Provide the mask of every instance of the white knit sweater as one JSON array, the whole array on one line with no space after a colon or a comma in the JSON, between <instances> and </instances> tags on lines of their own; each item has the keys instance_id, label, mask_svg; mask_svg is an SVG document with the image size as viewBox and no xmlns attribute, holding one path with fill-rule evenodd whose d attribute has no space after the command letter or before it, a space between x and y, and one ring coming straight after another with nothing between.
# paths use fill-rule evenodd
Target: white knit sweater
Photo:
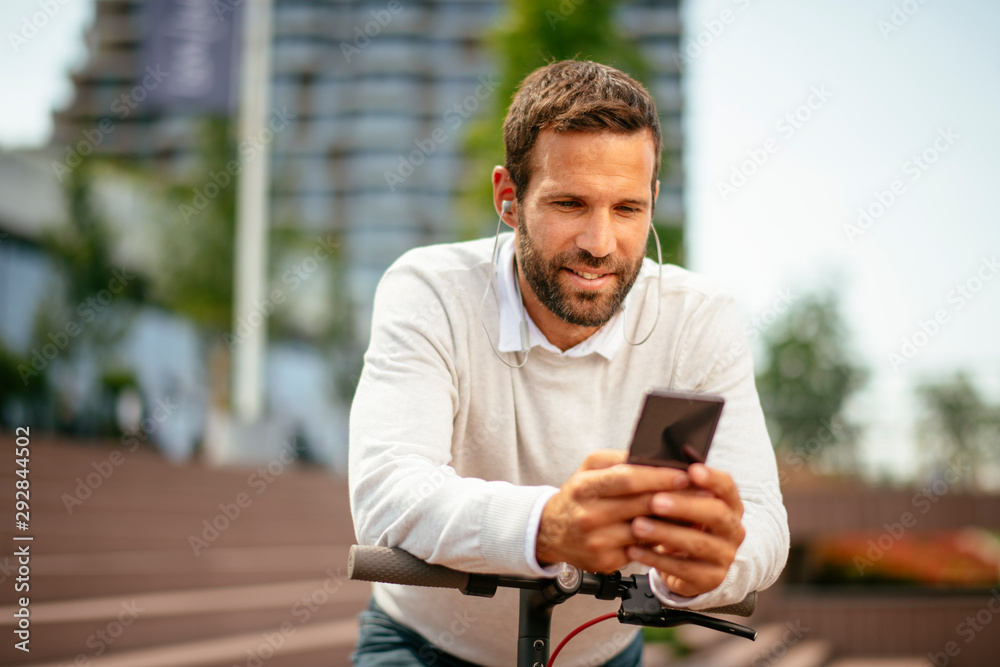
<instances>
[{"instance_id":1,"label":"white knit sweater","mask_svg":"<svg viewBox=\"0 0 1000 667\"><path fill-rule=\"evenodd\" d=\"M513 370L497 359L481 323L480 306L491 272L492 238L477 241L420 248L403 255L384 275L375 296L371 341L350 417L350 479L352 511L359 543L400 547L429 562L471 572L531 574L537 565L526 560L525 541L531 510L540 496L563 483L593 449L627 449L644 394L651 388L664 387L721 394L727 400L707 463L732 475L743 499L746 537L722 586L692 599L667 595L684 606L700 608L738 601L750 591L771 585L785 563L789 538L774 459L754 385L751 355L734 302L701 277L674 266L663 266L660 319L649 341L639 346L623 345L610 360L596 353L576 358L535 346L525 367ZM458 591L377 584L374 598L392 617L455 656L489 667L508 667L515 663L518 593L502 589L491 599L462 596ZM607 621L588 630L568 644L558 660L565 667L600 664L624 648L636 630ZM656 267L648 261L633 291L625 327L631 340L643 337L654 321ZM580 623L617 608L617 603L578 597L556 608L552 619L554 643ZM499 326L496 301L491 293L481 314L495 343Z\"/></svg>"}]
</instances>

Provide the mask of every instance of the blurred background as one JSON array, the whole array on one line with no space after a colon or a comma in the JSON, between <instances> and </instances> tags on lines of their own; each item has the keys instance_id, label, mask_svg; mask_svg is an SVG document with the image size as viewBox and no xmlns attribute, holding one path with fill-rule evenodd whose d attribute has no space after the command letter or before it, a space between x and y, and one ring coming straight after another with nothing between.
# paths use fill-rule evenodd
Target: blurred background
<instances>
[{"instance_id":1,"label":"blurred background","mask_svg":"<svg viewBox=\"0 0 1000 667\"><path fill-rule=\"evenodd\" d=\"M413 246L485 236L495 229L488 172L503 159L500 125L512 92L523 75L552 58L585 57L620 67L645 83L657 101L665 134L661 188L655 216L666 260L705 273L734 293L742 308L789 511L794 549L781 584L764 595L754 624L767 629L753 646L719 644L694 631L650 633L649 665L664 664L670 651L687 664L993 665L1000 637L989 625L1000 606L1000 237L992 178L1000 148L1000 53L992 34L1000 6L986 1L850 0L823 7L783 0L598 1L12 0L0 11L0 418L13 448L27 428L31 460L2 468L6 489L30 466L32 556L32 653L0 646L0 662L37 665L345 665L368 588L342 579L347 547L353 540L345 487L348 411L368 338L373 291L387 265ZM0 566L5 624L12 625L17 560L8 554Z\"/></svg>"}]
</instances>

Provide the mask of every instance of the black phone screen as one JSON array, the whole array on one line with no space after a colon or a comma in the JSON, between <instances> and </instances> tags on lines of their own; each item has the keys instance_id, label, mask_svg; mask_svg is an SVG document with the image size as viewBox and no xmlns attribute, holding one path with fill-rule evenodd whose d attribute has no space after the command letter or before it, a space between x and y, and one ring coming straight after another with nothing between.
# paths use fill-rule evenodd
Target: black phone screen
<instances>
[{"instance_id":1,"label":"black phone screen","mask_svg":"<svg viewBox=\"0 0 1000 667\"><path fill-rule=\"evenodd\" d=\"M628 463L673 467L685 470L694 462L704 462L710 447L725 402L721 396L669 390L655 390L647 394L634 434L629 452Z\"/></svg>"}]
</instances>

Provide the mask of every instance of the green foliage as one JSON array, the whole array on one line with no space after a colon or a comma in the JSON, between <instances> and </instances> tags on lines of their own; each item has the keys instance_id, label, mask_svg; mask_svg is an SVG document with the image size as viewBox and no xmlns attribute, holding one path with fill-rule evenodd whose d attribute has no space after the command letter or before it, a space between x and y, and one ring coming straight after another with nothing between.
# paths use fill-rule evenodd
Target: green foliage
<instances>
[{"instance_id":1,"label":"green foliage","mask_svg":"<svg viewBox=\"0 0 1000 667\"><path fill-rule=\"evenodd\" d=\"M459 231L462 238L474 238L492 231L491 225L495 224L489 175L495 165L502 165L504 160L502 133L503 118L517 86L526 75L547 63L567 59L593 60L618 68L648 86L649 69L633 41L624 36L616 27L614 15L618 0L511 0L498 27L486 36L497 58L500 84L485 110L472 124L466 137L467 169L458 206L463 223ZM664 261L674 261L680 254L680 226L658 225L664 252Z\"/></svg>"},{"instance_id":2,"label":"green foliage","mask_svg":"<svg viewBox=\"0 0 1000 667\"><path fill-rule=\"evenodd\" d=\"M927 448L941 459L958 459L969 463L964 468L967 472L965 483L972 483L978 464L997 460L997 452L1000 441L1000 406L987 403L965 372L959 372L949 379L938 383L926 382L917 387L917 394L924 408L919 438Z\"/></svg>"},{"instance_id":3,"label":"green foliage","mask_svg":"<svg viewBox=\"0 0 1000 667\"><path fill-rule=\"evenodd\" d=\"M642 627L643 639L645 643L655 643L666 644L669 648L673 658L682 658L690 654L692 650L688 645L684 643L678 635L676 628L666 628Z\"/></svg>"},{"instance_id":4,"label":"green foliage","mask_svg":"<svg viewBox=\"0 0 1000 667\"><path fill-rule=\"evenodd\" d=\"M793 303L783 319L768 329L764 342L766 360L756 378L757 387L775 448L802 453L814 462L836 462L842 467L853 466L853 449L858 429L843 417L844 405L850 395L865 383L868 371L855 362L847 343L847 331L838 311L838 302L831 293L804 297ZM831 424L835 437L822 441L815 436ZM818 452L812 449L820 441L823 448Z\"/></svg>"},{"instance_id":5,"label":"green foliage","mask_svg":"<svg viewBox=\"0 0 1000 667\"><path fill-rule=\"evenodd\" d=\"M19 367L31 369L30 359L21 357L9 349L3 339L0 337L0 417L3 410L13 398L18 397L28 400L35 400L43 398L47 390L47 376L44 372L34 381L29 377L27 382L23 380Z\"/></svg>"},{"instance_id":6,"label":"green foliage","mask_svg":"<svg viewBox=\"0 0 1000 667\"><path fill-rule=\"evenodd\" d=\"M669 225L654 221L654 226L659 237L662 248L662 260L664 264L672 264L683 266L686 262L686 256L684 250L684 240L683 227L673 224ZM652 245L656 241L650 233L648 256L656 259L656 249Z\"/></svg>"},{"instance_id":7,"label":"green foliage","mask_svg":"<svg viewBox=\"0 0 1000 667\"><path fill-rule=\"evenodd\" d=\"M135 304L146 297L146 283L115 261L113 233L99 205L96 187L101 169L109 161L87 156L67 176L68 224L56 232L45 232L41 245L54 264L57 274L36 312L33 324L31 350L58 347L58 357L64 360L72 359L82 349L89 349L100 366L114 355L116 346L128 331L135 313ZM51 365L38 369L26 361L21 368L29 375L23 382L19 376L18 385L28 385L26 395L44 391Z\"/></svg>"},{"instance_id":8,"label":"green foliage","mask_svg":"<svg viewBox=\"0 0 1000 667\"><path fill-rule=\"evenodd\" d=\"M112 395L116 395L127 389L139 387L138 381L134 373L130 370L122 368L114 368L106 371L103 375L101 381L102 387Z\"/></svg>"},{"instance_id":9,"label":"green foliage","mask_svg":"<svg viewBox=\"0 0 1000 667\"><path fill-rule=\"evenodd\" d=\"M233 314L238 176L228 169L231 164L242 164L228 118L212 117L204 121L195 169L184 181L167 188L169 207L162 221L163 263L157 270L156 295L165 306L190 318L216 335L232 330ZM347 290L342 288L342 242L339 233L306 234L299 229L295 220L286 220L269 228L269 263L273 270L265 298L271 299L276 289L281 293L280 303L268 304L268 326L272 334L282 338L307 339L317 342L338 342L352 332ZM301 326L286 298L301 297L316 282L324 282L331 287L327 301L330 313L319 328ZM261 153L249 159L265 159Z\"/></svg>"},{"instance_id":10,"label":"green foliage","mask_svg":"<svg viewBox=\"0 0 1000 667\"><path fill-rule=\"evenodd\" d=\"M272 334L277 338L307 340L318 344L349 345L352 341L354 329L353 309L346 283L342 232L335 231L306 234L292 222L275 227L270 234L274 269L272 280L273 288L289 294L289 301L278 307L270 320ZM322 308L318 308L305 297L306 290L311 290L312 299L319 290L323 295ZM299 319L305 310L310 311L308 323ZM300 296L305 302L295 302Z\"/></svg>"},{"instance_id":11,"label":"green foliage","mask_svg":"<svg viewBox=\"0 0 1000 667\"><path fill-rule=\"evenodd\" d=\"M164 263L157 270L156 296L168 307L211 329L228 331L232 322L236 188L235 177L226 186L219 186L211 179L210 174L228 174L226 165L236 158L236 146L230 137L229 120L217 117L206 120L202 129L197 167L186 183L167 187L168 199L172 205L171 212L163 222ZM209 198L206 194L216 192L216 197Z\"/></svg>"},{"instance_id":12,"label":"green foliage","mask_svg":"<svg viewBox=\"0 0 1000 667\"><path fill-rule=\"evenodd\" d=\"M43 237L43 245L56 262L66 278L66 299L73 304L81 303L108 287L113 275L113 270L121 267L113 262L112 255L113 241L111 232L95 201L95 173L99 164L97 158L83 158L80 164L67 175L68 214L69 224L68 229L57 232L47 232ZM145 288L141 281L136 280L128 282L116 297L142 298Z\"/></svg>"},{"instance_id":13,"label":"green foliage","mask_svg":"<svg viewBox=\"0 0 1000 667\"><path fill-rule=\"evenodd\" d=\"M80 325L81 335L70 339L72 347L84 342L95 342L99 355L122 339L131 323L134 303L146 297L146 285L142 278L134 276L124 281L115 278L122 267L113 260L113 235L96 202L95 182L101 160L92 157L84 159L67 177L68 215L68 229L44 233L42 244L62 276L59 287L50 291L39 309L35 323L34 339L36 343L46 344L48 333L61 330L71 319ZM109 296L114 300L107 304Z\"/></svg>"}]
</instances>

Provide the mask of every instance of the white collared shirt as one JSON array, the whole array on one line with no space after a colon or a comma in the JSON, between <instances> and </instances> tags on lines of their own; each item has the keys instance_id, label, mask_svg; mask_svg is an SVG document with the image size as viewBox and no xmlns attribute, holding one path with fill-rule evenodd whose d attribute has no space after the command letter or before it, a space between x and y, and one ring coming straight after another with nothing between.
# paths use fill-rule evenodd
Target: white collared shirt
<instances>
[{"instance_id":1,"label":"white collared shirt","mask_svg":"<svg viewBox=\"0 0 1000 667\"><path fill-rule=\"evenodd\" d=\"M499 305L499 332L497 348L499 352L522 352L520 327L522 321L527 321L529 338L529 349L538 345L554 353L571 357L582 357L596 352L610 361L624 342L623 328L623 313L631 296L631 291L622 306L605 325L585 340L564 352L551 343L533 321L524 308L519 291L515 283L514 266L514 234L507 234L501 240L495 271Z\"/></svg>"}]
</instances>

